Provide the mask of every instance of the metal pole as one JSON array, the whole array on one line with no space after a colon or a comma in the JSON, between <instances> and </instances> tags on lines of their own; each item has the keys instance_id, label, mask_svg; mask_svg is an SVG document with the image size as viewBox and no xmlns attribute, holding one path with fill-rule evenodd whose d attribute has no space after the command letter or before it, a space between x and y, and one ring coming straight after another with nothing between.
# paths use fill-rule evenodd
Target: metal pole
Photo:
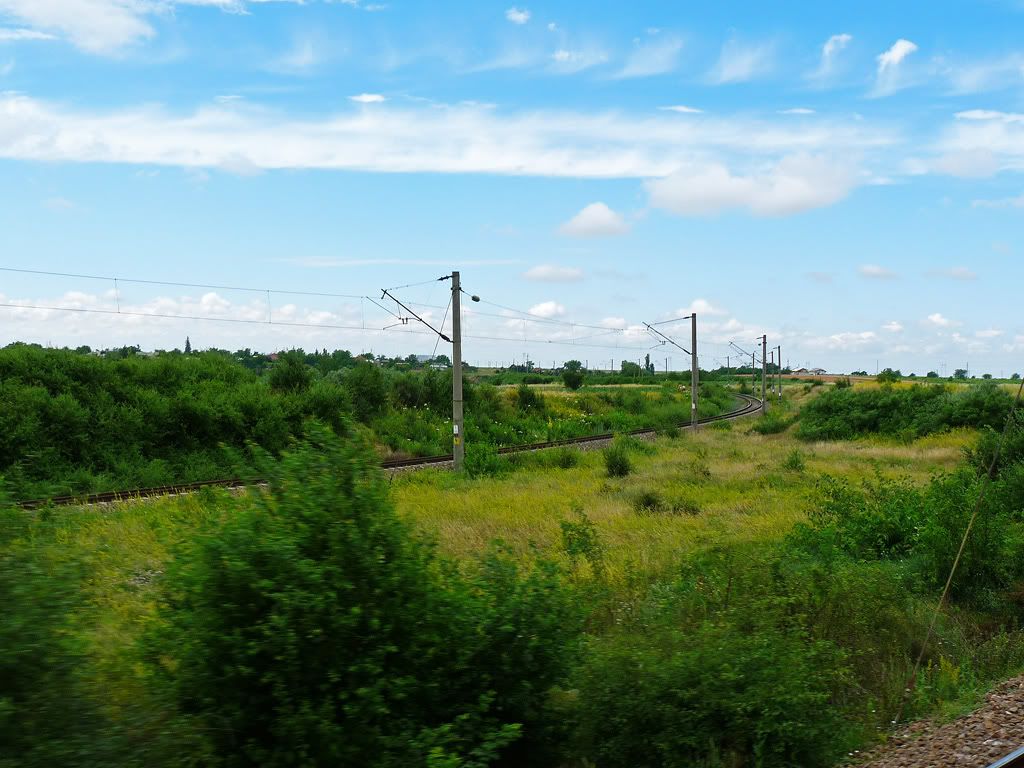
<instances>
[{"instance_id":1,"label":"metal pole","mask_svg":"<svg viewBox=\"0 0 1024 768\"><path fill-rule=\"evenodd\" d=\"M699 365L697 351L697 314L692 312L691 317L691 425L695 428L697 424L698 410Z\"/></svg>"},{"instance_id":2,"label":"metal pole","mask_svg":"<svg viewBox=\"0 0 1024 768\"><path fill-rule=\"evenodd\" d=\"M452 271L452 299L453 377L452 381L453 393L453 463L455 471L462 471L465 455L463 401L462 363L461 317L461 303L460 272Z\"/></svg>"},{"instance_id":3,"label":"metal pole","mask_svg":"<svg viewBox=\"0 0 1024 768\"><path fill-rule=\"evenodd\" d=\"M767 361L767 356L766 335L762 335L762 379L761 383L762 405L762 413L766 412L766 383Z\"/></svg>"}]
</instances>

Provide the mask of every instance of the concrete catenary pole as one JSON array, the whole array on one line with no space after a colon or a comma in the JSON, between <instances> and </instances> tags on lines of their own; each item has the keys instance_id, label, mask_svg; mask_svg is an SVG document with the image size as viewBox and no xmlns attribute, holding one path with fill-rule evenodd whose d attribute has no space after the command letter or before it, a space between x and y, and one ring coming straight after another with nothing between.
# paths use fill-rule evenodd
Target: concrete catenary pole
<instances>
[{"instance_id":1,"label":"concrete catenary pole","mask_svg":"<svg viewBox=\"0 0 1024 768\"><path fill-rule=\"evenodd\" d=\"M780 401L782 398L782 364L781 345L778 345L777 348L778 356L777 354L778 366L778 397Z\"/></svg>"},{"instance_id":2,"label":"concrete catenary pole","mask_svg":"<svg viewBox=\"0 0 1024 768\"><path fill-rule=\"evenodd\" d=\"M453 391L453 462L455 471L462 471L465 455L464 432L462 361L461 318L461 298L460 274L457 270L452 272L452 321L453 357L452 361L453 371L452 383Z\"/></svg>"},{"instance_id":3,"label":"concrete catenary pole","mask_svg":"<svg viewBox=\"0 0 1024 768\"><path fill-rule=\"evenodd\" d=\"M766 408L766 384L767 362L767 354L766 335L762 335L762 373L761 388L762 412L765 412Z\"/></svg>"},{"instance_id":4,"label":"concrete catenary pole","mask_svg":"<svg viewBox=\"0 0 1024 768\"><path fill-rule=\"evenodd\" d=\"M697 350L697 314L692 312L691 317L691 426L696 427L698 416L699 364Z\"/></svg>"}]
</instances>

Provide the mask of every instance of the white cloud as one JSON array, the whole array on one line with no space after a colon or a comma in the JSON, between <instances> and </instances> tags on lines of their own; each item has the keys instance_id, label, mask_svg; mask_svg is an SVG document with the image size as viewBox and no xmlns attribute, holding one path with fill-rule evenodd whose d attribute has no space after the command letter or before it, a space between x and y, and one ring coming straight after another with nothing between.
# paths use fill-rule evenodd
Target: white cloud
<instances>
[{"instance_id":1,"label":"white cloud","mask_svg":"<svg viewBox=\"0 0 1024 768\"><path fill-rule=\"evenodd\" d=\"M646 186L652 205L680 215L709 215L732 209L746 209L758 216L775 216L792 214L830 205L846 197L855 182L854 174L845 165L807 154L785 156L771 168L748 175L734 175L725 165L715 164L680 169L668 177L647 181Z\"/></svg>"},{"instance_id":2,"label":"white cloud","mask_svg":"<svg viewBox=\"0 0 1024 768\"><path fill-rule=\"evenodd\" d=\"M551 110L512 113L477 105L423 105L342 111L316 118L294 117L250 102L209 104L191 112L173 114L155 105L113 110L82 111L15 94L0 94L0 158L54 162L127 163L200 169L244 162L257 169L339 169L381 172L481 173L584 178L660 178L682 169L683 178L722 175L736 181L721 164L695 165L694 158L731 157L755 169L737 185L752 190L738 202L764 212L787 208L785 200L800 196L796 209L840 200L853 182L852 175L806 155L853 156L891 144L891 135L859 124L829 120L764 122L741 117L681 121L676 115L632 115ZM769 204L756 203L767 196Z\"/></svg>"},{"instance_id":3,"label":"white cloud","mask_svg":"<svg viewBox=\"0 0 1024 768\"><path fill-rule=\"evenodd\" d=\"M664 106L657 108L660 110L673 112L683 114L702 114L703 110L696 108L683 105L674 105L670 106Z\"/></svg>"},{"instance_id":4,"label":"white cloud","mask_svg":"<svg viewBox=\"0 0 1024 768\"><path fill-rule=\"evenodd\" d=\"M672 72L676 67L678 58L683 46L682 40L676 37L668 36L657 36L654 40L639 44L630 54L627 58L624 66L615 76L619 78L647 77Z\"/></svg>"},{"instance_id":5,"label":"white cloud","mask_svg":"<svg viewBox=\"0 0 1024 768\"><path fill-rule=\"evenodd\" d=\"M530 11L526 9L522 9L515 7L511 7L505 11L505 16L508 21L514 24L523 25L527 23L531 17Z\"/></svg>"},{"instance_id":6,"label":"white cloud","mask_svg":"<svg viewBox=\"0 0 1024 768\"><path fill-rule=\"evenodd\" d=\"M955 151L938 156L932 165L932 169L938 172L962 178L978 178L990 176L998 172L1000 165L998 160L992 151L986 148L976 148L960 151Z\"/></svg>"},{"instance_id":7,"label":"white cloud","mask_svg":"<svg viewBox=\"0 0 1024 768\"><path fill-rule=\"evenodd\" d=\"M960 325L958 322L948 319L940 313L933 313L927 317L925 322L935 327L944 328L954 327Z\"/></svg>"},{"instance_id":8,"label":"white cloud","mask_svg":"<svg viewBox=\"0 0 1024 768\"><path fill-rule=\"evenodd\" d=\"M588 205L560 227L561 234L576 237L601 237L622 235L629 232L630 226L621 215L612 210L604 202L596 202Z\"/></svg>"},{"instance_id":9,"label":"white cloud","mask_svg":"<svg viewBox=\"0 0 1024 768\"><path fill-rule=\"evenodd\" d=\"M727 310L715 306L710 302L702 298L698 298L693 300L688 307L677 309L672 316L684 316L692 314L696 314L699 316L724 316L728 314Z\"/></svg>"},{"instance_id":10,"label":"white cloud","mask_svg":"<svg viewBox=\"0 0 1024 768\"><path fill-rule=\"evenodd\" d=\"M523 276L528 280L538 282L553 282L560 283L581 281L584 277L584 273L582 269L573 267L567 267L555 265L538 265L527 270Z\"/></svg>"},{"instance_id":11,"label":"white cloud","mask_svg":"<svg viewBox=\"0 0 1024 768\"><path fill-rule=\"evenodd\" d=\"M1024 208L1024 194L1014 197L998 199L992 199L986 200L984 199L972 200L972 207L983 208Z\"/></svg>"},{"instance_id":12,"label":"white cloud","mask_svg":"<svg viewBox=\"0 0 1024 768\"><path fill-rule=\"evenodd\" d=\"M836 60L839 54L849 43L852 39L852 35L841 33L830 36L823 46L818 69L811 75L812 79L824 81L832 77L836 70Z\"/></svg>"},{"instance_id":13,"label":"white cloud","mask_svg":"<svg viewBox=\"0 0 1024 768\"><path fill-rule=\"evenodd\" d=\"M547 301L533 306L528 310L528 314L543 318L551 318L563 316L567 313L564 306L554 301Z\"/></svg>"},{"instance_id":14,"label":"white cloud","mask_svg":"<svg viewBox=\"0 0 1024 768\"><path fill-rule=\"evenodd\" d=\"M948 278L963 281L969 281L977 279L977 273L966 267L961 266L944 269L931 270L930 274L934 276Z\"/></svg>"},{"instance_id":15,"label":"white cloud","mask_svg":"<svg viewBox=\"0 0 1024 768\"><path fill-rule=\"evenodd\" d=\"M734 38L729 40L723 46L718 61L707 77L713 84L723 84L750 81L769 74L774 67L774 47L771 43L753 44L744 44Z\"/></svg>"},{"instance_id":16,"label":"white cloud","mask_svg":"<svg viewBox=\"0 0 1024 768\"><path fill-rule=\"evenodd\" d=\"M976 93L1024 84L1024 55L1015 52L998 58L948 65L944 73L949 81L951 90L957 94Z\"/></svg>"},{"instance_id":17,"label":"white cloud","mask_svg":"<svg viewBox=\"0 0 1024 768\"><path fill-rule=\"evenodd\" d=\"M287 74L300 75L308 73L316 68L322 61L323 57L318 45L310 38L296 40L291 49L269 62L267 69L273 72Z\"/></svg>"},{"instance_id":18,"label":"white cloud","mask_svg":"<svg viewBox=\"0 0 1024 768\"><path fill-rule=\"evenodd\" d=\"M56 39L54 35L31 29L17 28L0 28L0 42L35 40L51 40Z\"/></svg>"},{"instance_id":19,"label":"white cloud","mask_svg":"<svg viewBox=\"0 0 1024 768\"><path fill-rule=\"evenodd\" d=\"M0 14L27 26L34 32L64 38L80 49L92 53L108 55L155 36L155 31L150 22L151 18L166 13L177 5L210 6L226 11L243 11L246 6L245 0L0 0ZM259 2L301 2L301 0L255 0Z\"/></svg>"},{"instance_id":20,"label":"white cloud","mask_svg":"<svg viewBox=\"0 0 1024 768\"><path fill-rule=\"evenodd\" d=\"M779 114L790 115L808 115L815 114L815 110L808 108L799 107L797 108L792 108L779 111Z\"/></svg>"},{"instance_id":21,"label":"white cloud","mask_svg":"<svg viewBox=\"0 0 1024 768\"><path fill-rule=\"evenodd\" d=\"M57 196L44 199L44 206L55 211L67 211L77 208L76 204L72 201L66 198Z\"/></svg>"},{"instance_id":22,"label":"white cloud","mask_svg":"<svg viewBox=\"0 0 1024 768\"><path fill-rule=\"evenodd\" d=\"M551 68L554 72L564 74L573 74L602 64L608 61L608 54L599 48L591 47L577 49L558 48L551 56Z\"/></svg>"},{"instance_id":23,"label":"white cloud","mask_svg":"<svg viewBox=\"0 0 1024 768\"><path fill-rule=\"evenodd\" d=\"M1024 171L1024 114L982 109L972 109L955 113L956 120L946 128L934 146L936 154L967 158L976 158L980 160L978 169L972 169L970 163L964 163L968 171L974 171L971 175L989 174L1002 170Z\"/></svg>"},{"instance_id":24,"label":"white cloud","mask_svg":"<svg viewBox=\"0 0 1024 768\"><path fill-rule=\"evenodd\" d=\"M355 95L348 97L351 101L363 104L383 103L387 100L386 97L380 94L363 93L361 94Z\"/></svg>"},{"instance_id":25,"label":"white cloud","mask_svg":"<svg viewBox=\"0 0 1024 768\"><path fill-rule=\"evenodd\" d=\"M890 321L881 327L885 330L892 333L898 333L904 330L904 326L897 321Z\"/></svg>"},{"instance_id":26,"label":"white cloud","mask_svg":"<svg viewBox=\"0 0 1024 768\"><path fill-rule=\"evenodd\" d=\"M818 351L824 350L829 351L841 350L846 352L862 350L874 347L879 341L878 335L872 331L853 332L848 331L825 336L808 338L802 342L810 349Z\"/></svg>"},{"instance_id":27,"label":"white cloud","mask_svg":"<svg viewBox=\"0 0 1024 768\"><path fill-rule=\"evenodd\" d=\"M896 273L889 269L878 265L867 264L859 266L858 271L860 276L868 279L891 280L897 277Z\"/></svg>"},{"instance_id":28,"label":"white cloud","mask_svg":"<svg viewBox=\"0 0 1024 768\"><path fill-rule=\"evenodd\" d=\"M905 86L906 82L901 75L901 63L910 55L918 50L918 46L911 41L901 38L896 41L890 48L877 57L878 65L874 95L879 96L887 95Z\"/></svg>"},{"instance_id":29,"label":"white cloud","mask_svg":"<svg viewBox=\"0 0 1024 768\"><path fill-rule=\"evenodd\" d=\"M975 333L976 338L987 339L996 338L1004 334L1003 330L993 329L983 329L985 330L980 330Z\"/></svg>"}]
</instances>

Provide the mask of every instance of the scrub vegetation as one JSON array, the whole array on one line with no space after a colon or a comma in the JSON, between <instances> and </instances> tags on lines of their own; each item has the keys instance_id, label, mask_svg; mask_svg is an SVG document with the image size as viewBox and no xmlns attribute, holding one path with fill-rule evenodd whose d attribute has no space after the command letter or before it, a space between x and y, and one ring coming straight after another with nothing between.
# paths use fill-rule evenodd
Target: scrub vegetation
<instances>
[{"instance_id":1,"label":"scrub vegetation","mask_svg":"<svg viewBox=\"0 0 1024 768\"><path fill-rule=\"evenodd\" d=\"M270 484L238 495L223 491L101 507L4 513L0 546L0 766L75 765L218 766L296 765L439 766L826 766L881 739L895 716L993 449L993 431L973 424L911 437L863 433L855 440L810 441L799 434L809 410L836 390L791 388L774 416L797 425L756 431L757 419L640 442L622 437L604 451L559 450L485 461L474 475L427 470L386 477L376 468L373 446L357 423L305 426L302 438L276 455L255 447L249 459ZM968 706L993 682L1024 669L1024 468L1020 434L1013 433L966 550L948 604L924 650L925 664L903 710L904 717L951 713Z\"/></svg>"}]
</instances>

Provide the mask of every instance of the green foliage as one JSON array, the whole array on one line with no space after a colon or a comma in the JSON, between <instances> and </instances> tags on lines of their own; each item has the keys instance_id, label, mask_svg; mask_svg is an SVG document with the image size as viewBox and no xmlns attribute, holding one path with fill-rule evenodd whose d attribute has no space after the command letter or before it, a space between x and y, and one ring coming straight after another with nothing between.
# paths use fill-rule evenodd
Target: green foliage
<instances>
[{"instance_id":1,"label":"green foliage","mask_svg":"<svg viewBox=\"0 0 1024 768\"><path fill-rule=\"evenodd\" d=\"M778 434L787 430L793 422L793 420L784 416L776 410L772 409L767 411L764 415L758 418L751 426L751 430L760 434L765 435Z\"/></svg>"},{"instance_id":2,"label":"green foliage","mask_svg":"<svg viewBox=\"0 0 1024 768\"><path fill-rule=\"evenodd\" d=\"M629 475L632 470L632 463L630 459L628 447L624 440L617 438L610 445L603 450L603 457L607 475L610 477L624 477Z\"/></svg>"},{"instance_id":3,"label":"green foliage","mask_svg":"<svg viewBox=\"0 0 1024 768\"><path fill-rule=\"evenodd\" d=\"M602 578L605 572L604 553L604 548L595 525L581 508L575 508L574 512L575 520L564 520L560 522L563 550L573 563L574 571L578 572L580 563L585 562L589 564L592 573L597 577Z\"/></svg>"},{"instance_id":4,"label":"green foliage","mask_svg":"<svg viewBox=\"0 0 1024 768\"><path fill-rule=\"evenodd\" d=\"M656 637L625 640L595 650L581 683L581 728L585 753L599 765L614 768L662 768L743 764L750 760L761 766L827 766L839 754L844 723L831 705L831 694L844 670L837 665L838 652L827 642L810 643L797 632L766 628L754 636L708 623L690 635L662 630Z\"/></svg>"},{"instance_id":5,"label":"green foliage","mask_svg":"<svg viewBox=\"0 0 1024 768\"><path fill-rule=\"evenodd\" d=\"M552 566L539 562L525 567L498 549L465 574L446 564L393 511L371 453L362 446L340 442L325 430L313 430L311 438L262 468L270 486L251 500L240 500L221 525L181 552L168 577L162 627L151 640L182 709L208 729L218 766L412 765L481 766L499 763L518 764L527 753L544 763L552 725L547 713L548 690L565 676L579 624L576 610Z\"/></svg>"},{"instance_id":6,"label":"green foliage","mask_svg":"<svg viewBox=\"0 0 1024 768\"><path fill-rule=\"evenodd\" d=\"M655 490L647 489L643 489L633 498L632 505L635 512L642 514L652 514L661 511L665 508L665 503L660 493Z\"/></svg>"},{"instance_id":7,"label":"green foliage","mask_svg":"<svg viewBox=\"0 0 1024 768\"><path fill-rule=\"evenodd\" d=\"M231 476L233 461L219 446L240 449L249 441L276 453L302 432L304 420L313 415L342 431L349 407L345 388L327 381L276 390L227 355L213 352L146 357L139 355L101 357L26 345L13 345L0 350L0 470L15 498L31 498L55 494L158 485ZM304 378L312 373L293 356L288 358Z\"/></svg>"},{"instance_id":8,"label":"green foliage","mask_svg":"<svg viewBox=\"0 0 1024 768\"><path fill-rule=\"evenodd\" d=\"M315 371L305 363L305 356L299 349L280 353L277 361L270 368L268 378L271 388L277 391L302 391L308 388L314 379Z\"/></svg>"},{"instance_id":9,"label":"green foliage","mask_svg":"<svg viewBox=\"0 0 1024 768\"><path fill-rule=\"evenodd\" d=\"M793 449L787 456L783 463L783 468L789 471L798 472L802 472L806 469L806 464L803 453L798 449Z\"/></svg>"},{"instance_id":10,"label":"green foliage","mask_svg":"<svg viewBox=\"0 0 1024 768\"><path fill-rule=\"evenodd\" d=\"M85 651L69 635L73 610L81 601L78 569L69 565L51 562L31 543L35 532L24 513L0 509L0 603L3 607L0 623L0 768L42 768L57 765L102 766L116 758L111 741L102 739L103 722L95 703L83 696L75 673L85 662Z\"/></svg>"},{"instance_id":11,"label":"green foliage","mask_svg":"<svg viewBox=\"0 0 1024 768\"><path fill-rule=\"evenodd\" d=\"M562 378L564 385L571 390L577 390L582 386L585 376L581 363L577 360L570 360L565 363L563 367Z\"/></svg>"},{"instance_id":12,"label":"green foliage","mask_svg":"<svg viewBox=\"0 0 1024 768\"><path fill-rule=\"evenodd\" d=\"M837 389L847 389L853 387L852 380L848 377L843 377L835 379L834 386Z\"/></svg>"},{"instance_id":13,"label":"green foliage","mask_svg":"<svg viewBox=\"0 0 1024 768\"><path fill-rule=\"evenodd\" d=\"M952 391L936 385L916 385L901 389L886 387L875 389L831 389L803 407L797 436L806 440L849 439L871 433L878 433L894 437L902 436L916 437L953 427L1001 427L1009 409L1011 397L995 384L987 383Z\"/></svg>"},{"instance_id":14,"label":"green foliage","mask_svg":"<svg viewBox=\"0 0 1024 768\"><path fill-rule=\"evenodd\" d=\"M876 376L876 380L881 383L893 383L901 381L903 377L901 371L889 368L885 368Z\"/></svg>"},{"instance_id":15,"label":"green foliage","mask_svg":"<svg viewBox=\"0 0 1024 768\"><path fill-rule=\"evenodd\" d=\"M497 449L492 445L484 443L466 445L464 468L468 475L472 477L497 476L509 471L510 467L506 459L498 453Z\"/></svg>"}]
</instances>

